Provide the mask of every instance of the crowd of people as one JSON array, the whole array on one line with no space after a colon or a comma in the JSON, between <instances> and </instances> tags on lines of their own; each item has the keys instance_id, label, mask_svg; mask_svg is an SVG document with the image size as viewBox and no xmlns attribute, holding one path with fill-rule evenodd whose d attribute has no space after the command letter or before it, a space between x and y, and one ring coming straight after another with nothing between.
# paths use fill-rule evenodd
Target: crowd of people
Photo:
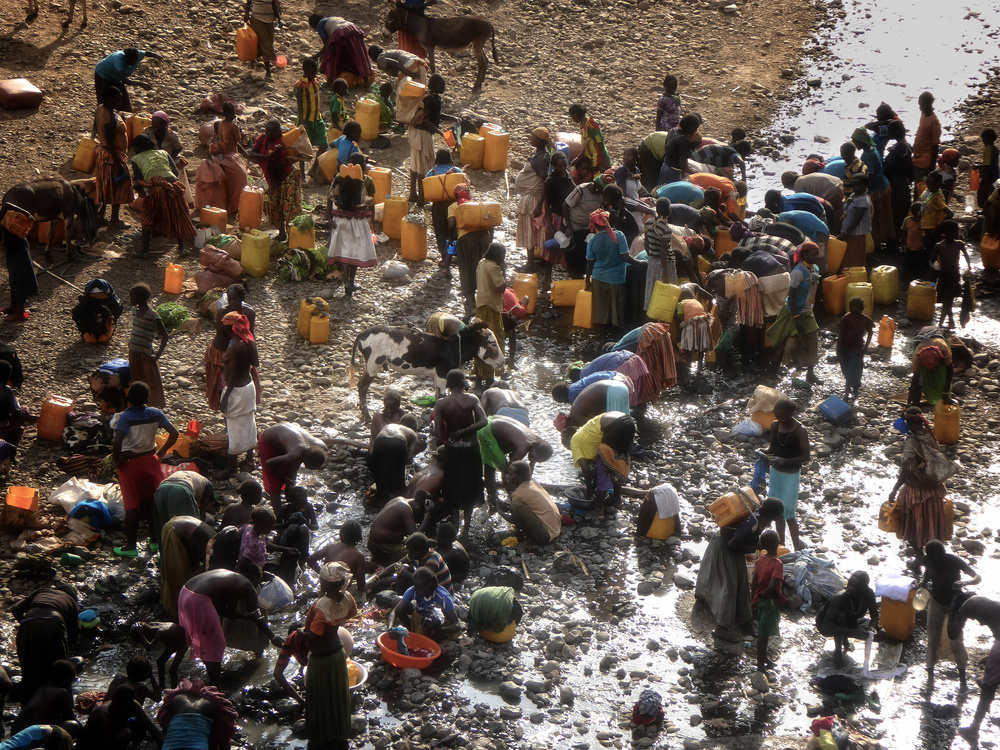
<instances>
[{"instance_id":1,"label":"crowd of people","mask_svg":"<svg viewBox=\"0 0 1000 750\"><path fill-rule=\"evenodd\" d=\"M398 595L385 626L403 651L407 632L454 639L462 628L454 596L469 576L472 515L481 504L513 527L513 543L547 552L574 516L599 521L623 504L643 414L665 389L692 385L713 361L726 377L747 376L775 385L783 364L804 369L806 384L818 384L819 326L815 312L822 277L843 267L871 269L877 256L899 266L903 280L935 278L942 316L912 340L913 376L900 429L907 433L899 478L889 498L893 530L914 552L913 570L930 589L926 690L933 691L938 643L948 637L965 691L968 659L960 629L971 618L1000 629L1000 602L955 591L980 580L969 565L946 549L953 525L945 483L956 469L942 454L921 406L950 399L954 360L964 344L954 336L953 302L966 294L969 255L952 208L959 152L943 146L932 94L924 93L912 145L900 117L885 103L846 137L837 155L811 154L799 172L785 172L756 212L748 207L747 167L754 149L742 128L719 140L703 134L710 125L686 107L677 77L668 74L655 106L654 131L613 159L595 112L573 103L566 113L579 135L561 142L544 126L530 128L529 155L514 182L517 197L515 249L496 241L491 230L460 228L456 211L476 194L471 180L429 206L441 274L457 269L462 312L432 315L427 331L447 339L472 326L487 327L515 360L517 321L526 317L526 302L513 292L507 259L525 253L525 270L540 274L539 300L568 278L592 294L592 323L611 340L592 361L571 363L550 394L569 409L554 420L568 456L540 437L524 398L487 363L476 359L476 390L463 369L451 369L430 416L406 411L401 391L387 387L366 444L374 516L366 530L355 520L340 520L337 540L311 550L320 523L298 473L324 469L327 444L296 424L280 423L258 432L255 411L267 399L260 386L256 314L242 285L229 285L214 309L214 336L205 353L206 405L226 418L226 467L212 478L188 470L165 475L163 461L182 433L171 423L158 363L170 338L144 283L128 291L132 311L124 401L110 421L111 451L123 500L125 540L113 553L128 560L140 556L143 520L149 522L148 550L159 553L162 621L136 623L134 640L146 650L161 648L157 676L146 657L135 656L80 723L73 711L74 649L82 621L74 588L42 588L14 605L20 683L0 673L0 696L16 695L22 706L11 739L0 747L125 748L147 737L171 747L226 747L238 714L219 687L226 647L263 653L269 643L279 650L273 677L284 692L304 709L307 737L319 747L347 747L350 725L351 622L366 599L389 589ZM95 68L96 195L102 222L109 205L111 230L123 228L122 205L141 211L141 240L132 257L150 258L154 234L176 240L180 257L196 234L190 208L222 204L233 219L254 164L266 181L265 214L282 242L310 181L328 184L329 262L342 270L346 297L358 289L357 271L377 264L371 151L351 113L350 88L363 86L380 107L380 129L399 132L400 91L410 79L426 85L419 116L407 120L410 201L425 206L423 178L463 172L439 141L446 122L465 123L444 111L446 83L416 51L365 47L362 29L342 18L313 15L323 51L305 59L294 92L304 146L288 146L280 120L268 120L259 136L245 139L233 104L226 101L192 188L169 115L157 110L144 132L131 137L126 122L132 76L150 52L127 48L106 57ZM810 439L792 400L780 399L766 434L767 496L711 539L700 564L695 595L711 612L722 640L757 636L757 669L769 671L786 591L782 554L805 550L797 513L801 476L812 460ZM843 667L850 639L870 640L879 630L879 609L867 572L859 571L818 610L816 628L835 642L833 665ZM520 582L512 576L471 593L466 628L493 641L521 622ZM845 400L857 397L875 324L857 296L835 327ZM636 536L661 542L682 536L681 499L673 486L661 483L642 494L636 518ZM307 568L319 576L319 596L284 637L270 630L260 597L308 585ZM996 133L986 130L978 195L988 236L1000 228ZM0 458L8 466L31 416L7 384L0 394ZM270 0L247 0L246 13L269 78L280 5ZM584 486L562 506L534 476L537 463L570 459ZM1000 644L989 653L977 716L966 734L975 736L1000 682ZM261 481L241 479L238 500L222 507L212 487L260 469ZM23 285L15 298L14 279L28 268L12 267L10 321L27 320ZM10 264L28 245L5 224L0 233ZM206 680L178 680L187 654L204 663ZM15 359L0 351L0 382L15 383ZM335 177L326 180L317 160L328 151L336 152ZM285 673L292 657L309 672L290 681ZM142 704L159 698L163 703L154 723Z\"/></svg>"}]
</instances>

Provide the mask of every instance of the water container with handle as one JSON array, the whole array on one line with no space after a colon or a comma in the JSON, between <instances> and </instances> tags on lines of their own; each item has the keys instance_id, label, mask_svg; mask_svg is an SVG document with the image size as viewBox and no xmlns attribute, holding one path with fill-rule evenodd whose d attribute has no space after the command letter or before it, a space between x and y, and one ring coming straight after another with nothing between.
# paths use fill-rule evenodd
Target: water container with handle
<instances>
[{"instance_id":1,"label":"water container with handle","mask_svg":"<svg viewBox=\"0 0 1000 750\"><path fill-rule=\"evenodd\" d=\"M858 282L863 283L868 281L867 269L863 266L856 266L854 267L848 267L843 269L842 274L847 278L849 283Z\"/></svg>"},{"instance_id":2,"label":"water container with handle","mask_svg":"<svg viewBox=\"0 0 1000 750\"><path fill-rule=\"evenodd\" d=\"M485 147L485 139L475 134L470 133L468 134L463 134L460 146L460 165L480 170L483 166Z\"/></svg>"},{"instance_id":3,"label":"water container with handle","mask_svg":"<svg viewBox=\"0 0 1000 750\"><path fill-rule=\"evenodd\" d=\"M458 228L465 231L482 231L500 226L502 219L502 209L499 203L491 201L469 201L457 206L455 214L456 222Z\"/></svg>"},{"instance_id":4,"label":"water container with handle","mask_svg":"<svg viewBox=\"0 0 1000 750\"><path fill-rule=\"evenodd\" d=\"M249 26L245 26L237 30L236 35L236 51L239 59L243 62L249 62L254 61L257 57L258 40L255 32Z\"/></svg>"},{"instance_id":5,"label":"water container with handle","mask_svg":"<svg viewBox=\"0 0 1000 750\"><path fill-rule=\"evenodd\" d=\"M368 171L368 175L372 180L375 186L374 204L383 203L392 190L392 172L390 168L372 167Z\"/></svg>"},{"instance_id":6,"label":"water container with handle","mask_svg":"<svg viewBox=\"0 0 1000 750\"><path fill-rule=\"evenodd\" d=\"M59 396L50 396L43 402L37 426L37 436L42 439L61 443L63 439L63 432L65 428L68 414L72 409L74 400Z\"/></svg>"},{"instance_id":7,"label":"water container with handle","mask_svg":"<svg viewBox=\"0 0 1000 750\"><path fill-rule=\"evenodd\" d=\"M846 309L845 301L845 297L848 281L847 276L835 275L824 277L821 283L822 289L823 308L826 314L836 316L840 316L844 314Z\"/></svg>"},{"instance_id":8,"label":"water container with handle","mask_svg":"<svg viewBox=\"0 0 1000 750\"><path fill-rule=\"evenodd\" d=\"M550 293L550 301L553 306L562 307L571 307L575 305L577 293L583 290L585 285L585 279L569 279L552 282Z\"/></svg>"},{"instance_id":9,"label":"water container with handle","mask_svg":"<svg viewBox=\"0 0 1000 750\"><path fill-rule=\"evenodd\" d=\"M715 523L721 528L727 527L746 518L753 512L759 508L759 501L755 493L749 487L731 492L725 493L709 506L709 511Z\"/></svg>"},{"instance_id":10,"label":"water container with handle","mask_svg":"<svg viewBox=\"0 0 1000 750\"><path fill-rule=\"evenodd\" d=\"M573 323L574 326L588 329L593 327L592 314L592 292L583 290L580 290L577 294L575 305Z\"/></svg>"},{"instance_id":11,"label":"water container with handle","mask_svg":"<svg viewBox=\"0 0 1000 750\"><path fill-rule=\"evenodd\" d=\"M853 413L851 407L836 395L832 395L818 405L817 410L833 424L839 426L844 424L853 418Z\"/></svg>"},{"instance_id":12,"label":"water container with handle","mask_svg":"<svg viewBox=\"0 0 1000 750\"><path fill-rule=\"evenodd\" d=\"M909 287L907 302L907 317L913 320L932 320L935 314L936 294L936 287L933 283L921 281L912 281Z\"/></svg>"},{"instance_id":13,"label":"water container with handle","mask_svg":"<svg viewBox=\"0 0 1000 750\"><path fill-rule=\"evenodd\" d=\"M383 230L390 239L401 240L402 236L402 220L407 215L409 207L406 199L401 197L391 196L384 201L383 218Z\"/></svg>"},{"instance_id":14,"label":"water container with handle","mask_svg":"<svg viewBox=\"0 0 1000 750\"><path fill-rule=\"evenodd\" d=\"M512 284L512 288L518 299L519 303L527 296L528 300L526 307L526 313L531 314L535 313L538 291L538 278L536 274L529 274L519 273L514 276Z\"/></svg>"},{"instance_id":15,"label":"water container with handle","mask_svg":"<svg viewBox=\"0 0 1000 750\"><path fill-rule=\"evenodd\" d=\"M239 226L244 232L253 229L259 229L263 220L263 210L264 190L253 186L245 186L242 191L239 203ZM219 229L224 232L225 226Z\"/></svg>"},{"instance_id":16,"label":"water container with handle","mask_svg":"<svg viewBox=\"0 0 1000 750\"><path fill-rule=\"evenodd\" d=\"M320 344L328 342L330 325L329 317L325 314L320 314L312 316L310 320L309 339L311 343Z\"/></svg>"},{"instance_id":17,"label":"water container with handle","mask_svg":"<svg viewBox=\"0 0 1000 750\"><path fill-rule=\"evenodd\" d=\"M182 286L185 274L183 267L177 264L171 263L165 268L164 289L164 293L175 294L180 294L182 291Z\"/></svg>"},{"instance_id":18,"label":"water container with handle","mask_svg":"<svg viewBox=\"0 0 1000 750\"><path fill-rule=\"evenodd\" d=\"M289 224L287 230L288 239L287 242L288 249L295 249L312 250L316 245L315 227L306 230L300 229L293 224Z\"/></svg>"},{"instance_id":19,"label":"water container with handle","mask_svg":"<svg viewBox=\"0 0 1000 750\"><path fill-rule=\"evenodd\" d=\"M884 315L879 324L878 345L890 349L894 346L894 336L897 325L894 319Z\"/></svg>"},{"instance_id":20,"label":"water container with handle","mask_svg":"<svg viewBox=\"0 0 1000 750\"><path fill-rule=\"evenodd\" d=\"M336 176L339 165L337 149L331 148L320 155L317 159L320 169L327 181L332 181Z\"/></svg>"},{"instance_id":21,"label":"water container with handle","mask_svg":"<svg viewBox=\"0 0 1000 750\"><path fill-rule=\"evenodd\" d=\"M510 137L508 133L493 129L484 134L484 145L483 168L488 171L495 172L503 171L507 168Z\"/></svg>"},{"instance_id":22,"label":"water container with handle","mask_svg":"<svg viewBox=\"0 0 1000 750\"><path fill-rule=\"evenodd\" d=\"M827 245L827 272L833 274L839 273L846 253L847 246L845 242L835 237L829 237Z\"/></svg>"},{"instance_id":23,"label":"water container with handle","mask_svg":"<svg viewBox=\"0 0 1000 750\"><path fill-rule=\"evenodd\" d=\"M948 404L943 399L935 405L934 422L934 434L940 444L952 445L957 443L960 435L960 407L956 404Z\"/></svg>"},{"instance_id":24,"label":"water container with handle","mask_svg":"<svg viewBox=\"0 0 1000 750\"><path fill-rule=\"evenodd\" d=\"M873 269L871 273L871 282L873 289L874 303L880 305L894 304L899 299L899 273L897 267L890 265L882 265Z\"/></svg>"},{"instance_id":25,"label":"water container with handle","mask_svg":"<svg viewBox=\"0 0 1000 750\"><path fill-rule=\"evenodd\" d=\"M93 172L95 166L96 160L95 150L96 146L96 141L88 137L83 137L78 145L73 161L72 166L74 170L89 174Z\"/></svg>"},{"instance_id":26,"label":"water container with handle","mask_svg":"<svg viewBox=\"0 0 1000 750\"><path fill-rule=\"evenodd\" d=\"M881 596L879 611L879 625L890 638L899 641L906 641L914 632L916 611L913 606L913 602L915 595L915 588L910 593L907 601L899 601L885 596Z\"/></svg>"},{"instance_id":27,"label":"water container with handle","mask_svg":"<svg viewBox=\"0 0 1000 750\"><path fill-rule=\"evenodd\" d=\"M151 126L152 122L152 117L148 114L133 114L127 118L126 122L128 138L130 143L147 128Z\"/></svg>"},{"instance_id":28,"label":"water container with handle","mask_svg":"<svg viewBox=\"0 0 1000 750\"><path fill-rule=\"evenodd\" d=\"M267 275L270 261L270 235L257 229L246 232L242 235L240 264L248 274L259 277Z\"/></svg>"},{"instance_id":29,"label":"water container with handle","mask_svg":"<svg viewBox=\"0 0 1000 750\"><path fill-rule=\"evenodd\" d=\"M206 206L200 209L199 222L207 226L216 226L221 234L225 234L228 222L228 215L225 209L210 206Z\"/></svg>"},{"instance_id":30,"label":"water container with handle","mask_svg":"<svg viewBox=\"0 0 1000 750\"><path fill-rule=\"evenodd\" d=\"M403 259L412 262L420 262L427 258L427 229L420 217L408 216L401 221L401 255Z\"/></svg>"},{"instance_id":31,"label":"water container with handle","mask_svg":"<svg viewBox=\"0 0 1000 750\"><path fill-rule=\"evenodd\" d=\"M377 102L370 99L361 99L356 103L355 114L355 119L361 126L361 138L364 140L373 140L377 138L379 134L379 125L381 113L381 105Z\"/></svg>"},{"instance_id":32,"label":"water container with handle","mask_svg":"<svg viewBox=\"0 0 1000 750\"><path fill-rule=\"evenodd\" d=\"M847 285L845 293L845 306L849 308L849 304L851 299L858 297L862 299L864 303L863 313L866 315L871 315L873 308L873 293L872 284L865 282L852 282Z\"/></svg>"},{"instance_id":33,"label":"water container with handle","mask_svg":"<svg viewBox=\"0 0 1000 750\"><path fill-rule=\"evenodd\" d=\"M980 241L980 251L981 259L984 269L989 270L1000 270L1000 237L988 233L984 233Z\"/></svg>"},{"instance_id":34,"label":"water container with handle","mask_svg":"<svg viewBox=\"0 0 1000 750\"><path fill-rule=\"evenodd\" d=\"M654 288L651 296L647 314L651 319L669 323L673 320L676 313L676 309L680 294L680 287L657 280L654 284Z\"/></svg>"},{"instance_id":35,"label":"water container with handle","mask_svg":"<svg viewBox=\"0 0 1000 750\"><path fill-rule=\"evenodd\" d=\"M37 228L38 242L42 244L47 244L51 241L53 243L60 243L64 241L65 237L65 223L62 219L57 221L37 222Z\"/></svg>"},{"instance_id":36,"label":"water container with handle","mask_svg":"<svg viewBox=\"0 0 1000 750\"><path fill-rule=\"evenodd\" d=\"M8 488L6 499L6 506L30 512L36 512L38 508L39 496L38 490L30 487L16 486L12 486Z\"/></svg>"}]
</instances>

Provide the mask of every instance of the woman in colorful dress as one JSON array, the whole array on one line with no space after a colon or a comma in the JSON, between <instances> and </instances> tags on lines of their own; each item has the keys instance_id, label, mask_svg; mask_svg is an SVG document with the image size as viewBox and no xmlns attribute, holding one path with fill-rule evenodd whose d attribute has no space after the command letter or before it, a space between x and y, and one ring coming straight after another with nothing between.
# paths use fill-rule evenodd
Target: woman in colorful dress
<instances>
[{"instance_id":1,"label":"woman in colorful dress","mask_svg":"<svg viewBox=\"0 0 1000 750\"><path fill-rule=\"evenodd\" d=\"M260 164L268 186L265 198L265 207L270 224L279 230L276 238L279 243L287 241L286 228L289 220L301 213L301 179L299 170L295 169L282 139L281 123L273 118L266 123L265 132L257 139L248 157Z\"/></svg>"},{"instance_id":2,"label":"woman in colorful dress","mask_svg":"<svg viewBox=\"0 0 1000 750\"><path fill-rule=\"evenodd\" d=\"M94 175L96 179L97 200L102 223L105 207L111 204L111 228L121 229L128 225L119 218L121 205L131 203L133 199L133 192L126 153L128 148L127 128L124 119L118 112L123 101L122 91L113 85L104 89L105 102L96 109L94 124L97 140Z\"/></svg>"},{"instance_id":3,"label":"woman in colorful dress","mask_svg":"<svg viewBox=\"0 0 1000 750\"><path fill-rule=\"evenodd\" d=\"M578 104L572 104L569 109L569 117L580 127L581 141L584 148L583 156L587 158L594 167L596 172L603 172L612 166L610 157L600 125L591 117L587 113L586 108Z\"/></svg>"}]
</instances>

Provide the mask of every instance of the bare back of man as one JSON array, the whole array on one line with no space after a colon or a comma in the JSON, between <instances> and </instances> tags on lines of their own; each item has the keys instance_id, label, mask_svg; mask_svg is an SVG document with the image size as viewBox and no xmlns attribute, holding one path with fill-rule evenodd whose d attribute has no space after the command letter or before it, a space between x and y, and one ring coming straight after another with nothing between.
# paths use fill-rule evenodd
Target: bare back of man
<instances>
[{"instance_id":1,"label":"bare back of man","mask_svg":"<svg viewBox=\"0 0 1000 750\"><path fill-rule=\"evenodd\" d=\"M483 392L480 398L481 403L486 414L489 416L496 415L498 410L504 407L511 407L526 410L528 409L515 392L507 388L491 387Z\"/></svg>"}]
</instances>

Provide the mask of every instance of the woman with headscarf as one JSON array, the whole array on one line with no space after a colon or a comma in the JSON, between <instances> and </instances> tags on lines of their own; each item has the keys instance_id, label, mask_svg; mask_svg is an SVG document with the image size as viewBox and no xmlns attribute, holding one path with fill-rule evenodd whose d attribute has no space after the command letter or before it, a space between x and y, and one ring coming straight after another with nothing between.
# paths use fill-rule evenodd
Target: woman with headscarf
<instances>
[{"instance_id":1,"label":"woman with headscarf","mask_svg":"<svg viewBox=\"0 0 1000 750\"><path fill-rule=\"evenodd\" d=\"M320 585L323 596L309 609L303 632L310 649L309 664L305 687L306 730L309 741L319 747L347 748L351 724L351 704L346 654L339 632L339 625L357 615L357 605L352 595L347 591L352 575L347 565L339 561L325 564L320 570Z\"/></svg>"},{"instance_id":2,"label":"woman with headscarf","mask_svg":"<svg viewBox=\"0 0 1000 750\"><path fill-rule=\"evenodd\" d=\"M884 167L882 154L865 128L857 128L852 134L851 138L856 148L861 150L860 160L865 167L868 179L868 193L872 208L872 237L875 248L879 249L884 243L892 243L896 236L896 229L893 223L892 194L891 187L884 173Z\"/></svg>"},{"instance_id":3,"label":"woman with headscarf","mask_svg":"<svg viewBox=\"0 0 1000 750\"><path fill-rule=\"evenodd\" d=\"M926 326L918 330L911 341L912 351L912 374L908 397L908 403L915 406L919 404L922 396L932 407L943 398L950 396L953 373L953 360L951 348L943 331L935 326Z\"/></svg>"},{"instance_id":4,"label":"woman with headscarf","mask_svg":"<svg viewBox=\"0 0 1000 750\"><path fill-rule=\"evenodd\" d=\"M932 428L919 407L911 406L905 410L903 416L908 434L904 444L899 475L888 499L895 502L895 510L898 516L897 538L910 542L920 560L924 546L929 540L950 541L953 533L953 511L950 504L945 501L946 492L945 481L956 473L957 467L941 454Z\"/></svg>"},{"instance_id":5,"label":"woman with headscarf","mask_svg":"<svg viewBox=\"0 0 1000 750\"><path fill-rule=\"evenodd\" d=\"M287 223L301 212L301 179L299 170L294 168L282 139L281 123L273 118L266 123L264 133L257 138L249 157L260 164L268 186L265 202L265 206L270 224L278 229L277 242L287 242Z\"/></svg>"},{"instance_id":6,"label":"woman with headscarf","mask_svg":"<svg viewBox=\"0 0 1000 750\"><path fill-rule=\"evenodd\" d=\"M448 220L449 230L457 236L455 259L459 272L460 292L463 298L466 315L472 315L476 308L477 266L486 253L492 241L493 234L492 229L472 231L462 229L457 226L457 207L471 200L471 188L467 185L457 185L455 191L455 200L448 208Z\"/></svg>"},{"instance_id":7,"label":"woman with headscarf","mask_svg":"<svg viewBox=\"0 0 1000 750\"><path fill-rule=\"evenodd\" d=\"M956 185L958 163L960 159L960 152L954 148L948 148L943 151L937 162L937 167L936 171L941 174L942 184L942 189L946 203L950 201Z\"/></svg>"},{"instance_id":8,"label":"woman with headscarf","mask_svg":"<svg viewBox=\"0 0 1000 750\"><path fill-rule=\"evenodd\" d=\"M142 250L134 254L137 258L149 258L151 237L154 232L178 241L178 257L185 257L191 250L184 247L184 240L194 240L195 228L191 221L184 194L184 187L177 177L179 170L167 151L156 149L152 140L144 135L139 135L132 141L135 154L132 161L135 186L145 193L142 210Z\"/></svg>"},{"instance_id":9,"label":"woman with headscarf","mask_svg":"<svg viewBox=\"0 0 1000 750\"><path fill-rule=\"evenodd\" d=\"M247 317L239 312L229 312L222 317L222 325L226 327L230 342L223 357L224 367L222 376L225 384L220 401L220 409L225 417L226 423L228 466L218 477L225 478L235 475L240 455L246 454L243 465L252 468L254 464L253 452L257 444L257 434L255 416L257 397L252 371L259 363L257 346Z\"/></svg>"},{"instance_id":10,"label":"woman with headscarf","mask_svg":"<svg viewBox=\"0 0 1000 750\"><path fill-rule=\"evenodd\" d=\"M178 136L170 126L170 117L166 112L159 110L153 113L151 117L151 125L143 130L142 134L151 140L156 148L166 151L174 161L178 169L178 178L184 187L185 202L189 207L193 207L193 196L185 168L188 163L181 155L183 148Z\"/></svg>"},{"instance_id":11,"label":"woman with headscarf","mask_svg":"<svg viewBox=\"0 0 1000 750\"><path fill-rule=\"evenodd\" d=\"M767 498L758 509L746 517L728 526L720 528L718 533L710 540L702 559L697 578L695 597L705 603L711 612L718 626L713 635L724 640L735 641L739 638L733 631L737 626L751 633L752 616L750 591L746 557L758 551L761 533L774 521L781 517L785 507L777 498Z\"/></svg>"},{"instance_id":12,"label":"woman with headscarf","mask_svg":"<svg viewBox=\"0 0 1000 750\"><path fill-rule=\"evenodd\" d=\"M622 328L625 324L625 288L627 266L638 262L631 258L625 236L621 231L612 229L608 212L599 208L590 215L590 230L593 234L587 245L587 266L585 280L588 287L592 287L592 318L594 324L609 324L616 328Z\"/></svg>"},{"instance_id":13,"label":"woman with headscarf","mask_svg":"<svg viewBox=\"0 0 1000 750\"><path fill-rule=\"evenodd\" d=\"M533 130L529 140L535 151L525 162L514 183L515 192L520 195L516 211L516 246L525 248L527 255L527 265L530 270L534 267L535 253L541 251L546 238L543 208L544 186L550 171L550 133L545 127L538 127Z\"/></svg>"},{"instance_id":14,"label":"woman with headscarf","mask_svg":"<svg viewBox=\"0 0 1000 750\"><path fill-rule=\"evenodd\" d=\"M507 286L505 276L505 262L506 248L502 243L494 242L489 247L476 269L476 302L475 317L484 322L494 334L499 345L505 340L505 334L502 317L503 311L503 293ZM489 384L494 378L494 369L476 357L474 364L474 371L478 381Z\"/></svg>"},{"instance_id":15,"label":"woman with headscarf","mask_svg":"<svg viewBox=\"0 0 1000 750\"><path fill-rule=\"evenodd\" d=\"M328 198L331 232L328 250L328 261L329 265L340 264L344 272L345 297L351 297L357 287L355 281L358 268L371 268L378 263L369 222L371 212L365 207L364 176L360 165L341 165L337 183Z\"/></svg>"},{"instance_id":16,"label":"woman with headscarf","mask_svg":"<svg viewBox=\"0 0 1000 750\"><path fill-rule=\"evenodd\" d=\"M111 205L111 227L121 229L128 225L120 219L120 205L131 203L133 199L133 191L128 169L126 152L128 147L127 129L124 119L118 112L123 102L122 91L116 87L110 86L104 89L104 102L97 108L94 121L97 143L95 150L95 162L94 175L96 179L97 201L102 222L105 206Z\"/></svg>"},{"instance_id":17,"label":"woman with headscarf","mask_svg":"<svg viewBox=\"0 0 1000 750\"><path fill-rule=\"evenodd\" d=\"M214 411L219 411L219 403L225 386L222 377L225 351L228 347L230 338L227 326L223 322L225 315L231 312L240 313L247 318L250 332L254 335L256 312L245 302L246 288L240 283L229 286L218 302L215 313L215 325L216 333L205 352L206 394L209 408ZM251 373L256 387L258 406L261 402L261 393L257 368L253 367Z\"/></svg>"}]
</instances>

